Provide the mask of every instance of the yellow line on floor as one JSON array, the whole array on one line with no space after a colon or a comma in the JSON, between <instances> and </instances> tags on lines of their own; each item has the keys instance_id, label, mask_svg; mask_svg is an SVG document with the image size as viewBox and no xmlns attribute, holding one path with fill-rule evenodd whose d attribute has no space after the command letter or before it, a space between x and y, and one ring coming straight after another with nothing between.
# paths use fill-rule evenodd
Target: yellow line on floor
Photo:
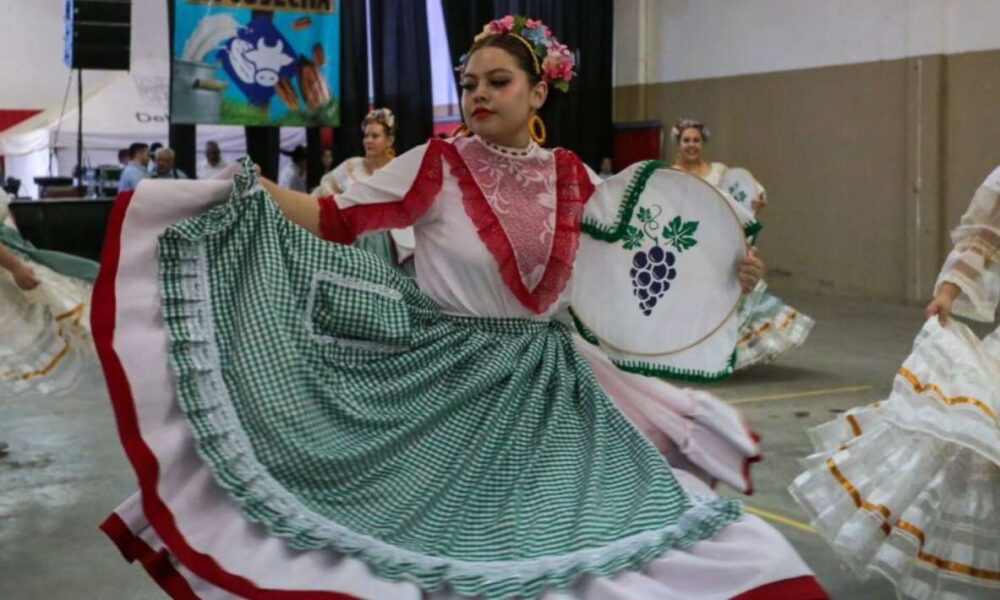
<instances>
[{"instance_id":1,"label":"yellow line on floor","mask_svg":"<svg viewBox=\"0 0 1000 600\"><path fill-rule=\"evenodd\" d=\"M859 393L873 389L869 384L864 386L855 386L804 391L781 394L768 395L730 400L724 400L729 404L734 405L770 401L795 399L827 395L855 393Z\"/></svg>"},{"instance_id":2,"label":"yellow line on floor","mask_svg":"<svg viewBox=\"0 0 1000 600\"><path fill-rule=\"evenodd\" d=\"M816 531L812 526L794 519L747 505L744 506L747 512L768 520L807 532L812 533L816 533Z\"/></svg>"}]
</instances>

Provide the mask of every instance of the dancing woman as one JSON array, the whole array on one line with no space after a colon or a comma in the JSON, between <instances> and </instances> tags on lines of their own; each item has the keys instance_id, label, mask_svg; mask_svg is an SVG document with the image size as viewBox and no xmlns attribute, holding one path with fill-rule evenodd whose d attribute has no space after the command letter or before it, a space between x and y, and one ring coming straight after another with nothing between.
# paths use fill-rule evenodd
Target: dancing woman
<instances>
[{"instance_id":1,"label":"dancing woman","mask_svg":"<svg viewBox=\"0 0 1000 600\"><path fill-rule=\"evenodd\" d=\"M761 280L753 290L742 299L739 310L740 328L737 345L736 369L744 369L754 365L772 361L805 342L814 324L811 318L783 302L780 298L768 292L766 284ZM691 119L682 119L675 124L670 134L677 147L677 157L673 167L700 177L723 192L722 184L729 167L720 162L707 162L704 157L704 147L710 137L709 129L704 123ZM766 190L758 182L754 182L757 190L750 204L755 217L759 217L767 202Z\"/></svg>"},{"instance_id":2,"label":"dancing woman","mask_svg":"<svg viewBox=\"0 0 1000 600\"><path fill-rule=\"evenodd\" d=\"M84 370L93 365L94 351L89 324L91 283L97 275L98 266L95 262L63 253L38 249L20 235L13 222L8 219L8 197L0 191L0 394L12 394L32 390L50 394L71 390Z\"/></svg>"},{"instance_id":3,"label":"dancing woman","mask_svg":"<svg viewBox=\"0 0 1000 600\"><path fill-rule=\"evenodd\" d=\"M991 598L1000 596L1000 346L1000 328L981 340L966 326L950 318L952 313L978 321L994 322L1000 292L1000 166L980 186L952 238L955 244L938 277L935 296L925 311L928 320L914 342L914 349L897 373L888 400L852 410L810 432L817 451L805 461L809 468L792 483L791 493L813 517L814 524L848 566L861 576L877 571L893 582L901 598L924 600L943 598Z\"/></svg>"},{"instance_id":4,"label":"dancing woman","mask_svg":"<svg viewBox=\"0 0 1000 600\"><path fill-rule=\"evenodd\" d=\"M318 187L313 191L313 195L319 197L342 194L354 184L367 179L390 162L396 155L394 147L395 142L396 122L395 115L387 108L380 108L371 111L364 119L361 126L364 137L365 156L361 157L353 157L344 161L334 169L324 175ZM415 249L415 241L412 226L383 232L373 233L361 237L355 242L356 246L376 254L410 276L414 274L413 257Z\"/></svg>"},{"instance_id":5,"label":"dancing woman","mask_svg":"<svg viewBox=\"0 0 1000 600\"><path fill-rule=\"evenodd\" d=\"M621 372L564 324L581 219L586 211L611 209L589 204L597 180L571 151L541 149L531 135L551 87L566 89L572 78L573 56L541 22L512 16L488 23L462 63L463 108L473 135L450 141L433 140L402 155L341 194L318 199L260 180L247 162L230 187L220 182L149 186L117 206L98 291L98 338L125 446L139 477L141 492L122 505L102 526L128 557L140 560L174 597L462 598L633 599L694 598L826 598L808 568L778 533L688 473L669 466L656 446L669 443L705 472L743 490L747 463L759 450L738 413L709 395L677 389L661 380ZM415 281L394 271L384 261L349 246L363 233L413 225L419 248ZM649 406L639 425L615 405L623 398ZM759 263L750 259L742 267L751 278ZM169 204L172 214L149 209Z\"/></svg>"}]
</instances>

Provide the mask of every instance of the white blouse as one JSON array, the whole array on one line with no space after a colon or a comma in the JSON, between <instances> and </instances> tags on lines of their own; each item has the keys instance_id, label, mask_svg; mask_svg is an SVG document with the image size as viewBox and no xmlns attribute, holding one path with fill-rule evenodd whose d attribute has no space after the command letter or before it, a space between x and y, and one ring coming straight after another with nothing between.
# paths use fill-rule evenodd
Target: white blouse
<instances>
[{"instance_id":1,"label":"white blouse","mask_svg":"<svg viewBox=\"0 0 1000 600\"><path fill-rule=\"evenodd\" d=\"M981 321L992 322L1000 299L1000 198L1000 165L984 181L977 190L969 207L961 219L959 226L952 233L952 239L955 246L948 256L938 278L935 289L945 282L950 282L961 288L962 294L955 302L953 308L956 314Z\"/></svg>"},{"instance_id":2,"label":"white blouse","mask_svg":"<svg viewBox=\"0 0 1000 600\"><path fill-rule=\"evenodd\" d=\"M353 183L364 180L371 176L365 165L363 157L353 157L345 160L323 176L318 187L312 193L318 197L333 195L347 190Z\"/></svg>"},{"instance_id":3,"label":"white blouse","mask_svg":"<svg viewBox=\"0 0 1000 600\"><path fill-rule=\"evenodd\" d=\"M415 255L416 279L420 289L434 300L444 313L465 316L546 319L568 304L570 278L585 204L599 179L570 151L543 149L532 143L525 151L501 148L472 137L449 141L433 140L400 156L366 180L354 182L344 194L320 199L325 238L347 243L362 233L412 225L420 252Z\"/></svg>"}]
</instances>

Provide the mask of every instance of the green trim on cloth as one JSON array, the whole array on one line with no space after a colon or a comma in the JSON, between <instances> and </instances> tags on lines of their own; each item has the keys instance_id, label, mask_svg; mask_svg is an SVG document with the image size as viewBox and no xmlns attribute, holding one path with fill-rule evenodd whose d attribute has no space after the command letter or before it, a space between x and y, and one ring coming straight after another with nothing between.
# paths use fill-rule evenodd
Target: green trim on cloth
<instances>
[{"instance_id":1,"label":"green trim on cloth","mask_svg":"<svg viewBox=\"0 0 1000 600\"><path fill-rule=\"evenodd\" d=\"M626 569L638 569L665 552L711 537L742 515L741 503L727 498L687 496L656 449L617 410L573 345L570 329L554 321L445 317L411 280L368 253L322 241L283 218L246 163L229 202L166 230L159 242L161 293L179 404L193 430L199 454L245 515L297 549L329 548L364 560L380 578L412 581L428 592L449 586L459 594L487 598L535 597L550 589L566 587L583 574L609 576Z\"/></svg>"},{"instance_id":2,"label":"green trim on cloth","mask_svg":"<svg viewBox=\"0 0 1000 600\"><path fill-rule=\"evenodd\" d=\"M632 179L627 186L621 202L615 223L611 225L601 223L593 219L585 218L581 225L581 231L594 239L614 243L624 239L629 225L632 220L633 214L649 179L658 169L670 167L664 161L654 160L646 160L638 167ZM753 245L763 228L763 224L756 220L751 220L742 226L746 237Z\"/></svg>"},{"instance_id":3,"label":"green trim on cloth","mask_svg":"<svg viewBox=\"0 0 1000 600\"><path fill-rule=\"evenodd\" d=\"M671 367L645 361L636 360L624 361L609 357L612 363L621 370L647 376L702 383L710 383L724 380L732 376L736 370L737 352L735 348L727 360L725 368L716 372L694 369L686 369ZM593 345L600 347L600 340L577 316L570 308L570 314L577 331L584 340Z\"/></svg>"},{"instance_id":4,"label":"green trim on cloth","mask_svg":"<svg viewBox=\"0 0 1000 600\"><path fill-rule=\"evenodd\" d=\"M756 220L752 220L744 225L744 233L751 245L755 244L760 234L764 227L762 223Z\"/></svg>"},{"instance_id":5,"label":"green trim on cloth","mask_svg":"<svg viewBox=\"0 0 1000 600\"><path fill-rule=\"evenodd\" d=\"M45 266L62 275L79 279L92 283L96 278L100 264L94 261L61 252L39 249L25 239L15 230L0 223L0 242L10 249L34 262Z\"/></svg>"},{"instance_id":6,"label":"green trim on cloth","mask_svg":"<svg viewBox=\"0 0 1000 600\"><path fill-rule=\"evenodd\" d=\"M634 211L648 180L657 170L668 166L664 161L650 160L644 162L638 167L634 176L627 186L621 202L616 220L613 225L602 224L592 219L585 218L581 224L581 231L595 239L611 243L619 241L623 239L632 220Z\"/></svg>"}]
</instances>

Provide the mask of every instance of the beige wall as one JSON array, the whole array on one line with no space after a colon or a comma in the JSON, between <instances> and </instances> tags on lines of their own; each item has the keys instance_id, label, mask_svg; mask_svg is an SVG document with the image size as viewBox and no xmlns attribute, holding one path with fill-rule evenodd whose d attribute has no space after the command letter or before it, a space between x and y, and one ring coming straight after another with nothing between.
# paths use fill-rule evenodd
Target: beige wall
<instances>
[{"instance_id":1,"label":"beige wall","mask_svg":"<svg viewBox=\"0 0 1000 600\"><path fill-rule=\"evenodd\" d=\"M953 227L977 185L1000 160L1000 51L931 56L675 82L616 87L615 122L656 119L669 123L680 117L695 117L708 122L715 135L708 147L708 158L750 169L768 189L770 205L762 218L766 226L760 245L771 268L770 283L777 289L794 289L895 300L920 301L928 296L943 255L947 230Z\"/></svg>"}]
</instances>

